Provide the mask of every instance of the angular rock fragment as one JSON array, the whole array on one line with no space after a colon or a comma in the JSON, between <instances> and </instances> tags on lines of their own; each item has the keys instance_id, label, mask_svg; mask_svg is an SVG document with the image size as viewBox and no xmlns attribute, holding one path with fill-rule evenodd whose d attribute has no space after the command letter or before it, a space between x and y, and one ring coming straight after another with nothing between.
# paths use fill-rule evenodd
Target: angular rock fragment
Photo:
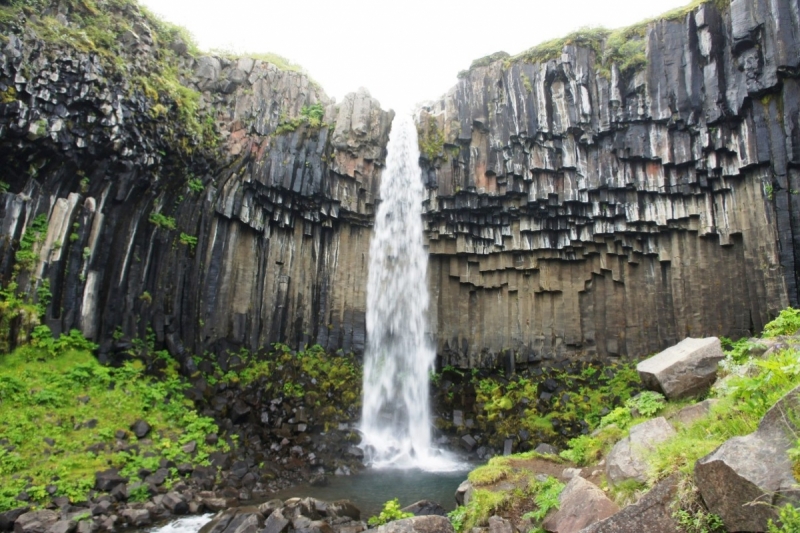
<instances>
[{"instance_id":1,"label":"angular rock fragment","mask_svg":"<svg viewBox=\"0 0 800 533\"><path fill-rule=\"evenodd\" d=\"M716 378L718 364L724 357L719 339L714 336L702 339L688 338L656 355L641 362L637 366L637 370L642 381L647 388L664 394L668 399L673 400L694 396L704 393L713 383Z\"/></svg>"},{"instance_id":2,"label":"angular rock fragment","mask_svg":"<svg viewBox=\"0 0 800 533\"><path fill-rule=\"evenodd\" d=\"M542 524L545 530L554 533L575 533L592 524L610 517L619 511L619 507L607 497L599 487L579 476L574 476L566 486L559 497L560 504L557 512L548 516Z\"/></svg>"},{"instance_id":3,"label":"angular rock fragment","mask_svg":"<svg viewBox=\"0 0 800 533\"><path fill-rule=\"evenodd\" d=\"M800 410L800 386L788 393L766 413L755 432L745 436L731 438L710 454L696 462L694 474L696 484L709 511L720 516L726 528L732 531L766 531L769 519L778 521L777 509L787 502L800 502L800 493L793 475L793 464L788 455L788 450L795 445L799 432L797 414Z\"/></svg>"},{"instance_id":4,"label":"angular rock fragment","mask_svg":"<svg viewBox=\"0 0 800 533\"><path fill-rule=\"evenodd\" d=\"M668 439L677 433L662 416L631 427L629 436L619 441L612 449L606 459L606 474L609 482L613 485L631 479L644 483L646 479L647 470L646 455L654 449L655 445Z\"/></svg>"}]
</instances>

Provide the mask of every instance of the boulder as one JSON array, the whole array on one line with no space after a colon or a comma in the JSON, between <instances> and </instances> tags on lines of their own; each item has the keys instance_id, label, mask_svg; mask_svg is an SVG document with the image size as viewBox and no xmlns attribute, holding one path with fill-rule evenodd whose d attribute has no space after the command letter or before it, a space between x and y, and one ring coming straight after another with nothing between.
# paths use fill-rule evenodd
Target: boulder
<instances>
[{"instance_id":1,"label":"boulder","mask_svg":"<svg viewBox=\"0 0 800 533\"><path fill-rule=\"evenodd\" d=\"M149 525L151 522L151 517L150 512L146 509L126 509L120 514L127 522L129 524L135 527L139 527Z\"/></svg>"},{"instance_id":2,"label":"boulder","mask_svg":"<svg viewBox=\"0 0 800 533\"><path fill-rule=\"evenodd\" d=\"M455 496L456 503L460 506L466 506L469 502L474 491L474 488L469 480L464 480L459 486L456 491Z\"/></svg>"},{"instance_id":3,"label":"boulder","mask_svg":"<svg viewBox=\"0 0 800 533\"><path fill-rule=\"evenodd\" d=\"M290 524L290 520L286 519L283 515L280 509L278 509L271 513L269 517L265 520L264 526L260 533L282 533L288 530Z\"/></svg>"},{"instance_id":4,"label":"boulder","mask_svg":"<svg viewBox=\"0 0 800 533\"><path fill-rule=\"evenodd\" d=\"M719 339L715 337L709 337L700 339L688 338L656 355L641 362L637 366L637 370L644 385L649 389L663 393L668 399L672 400L699 395L707 391L716 379L718 364L724 357Z\"/></svg>"},{"instance_id":5,"label":"boulder","mask_svg":"<svg viewBox=\"0 0 800 533\"><path fill-rule=\"evenodd\" d=\"M796 417L786 415L800 410L800 386L788 393L766 413L755 432L746 436L731 438L710 454L696 462L694 474L696 484L709 511L720 516L726 528L731 531L765 531L770 519L777 520L777 511L784 503L800 501L800 495L796 490L796 481L793 476L793 465L787 452L796 442L796 436L800 431Z\"/></svg>"},{"instance_id":6,"label":"boulder","mask_svg":"<svg viewBox=\"0 0 800 533\"><path fill-rule=\"evenodd\" d=\"M187 514L189 510L188 504L182 496L176 492L169 492L162 498L162 505L175 515L180 515Z\"/></svg>"},{"instance_id":7,"label":"boulder","mask_svg":"<svg viewBox=\"0 0 800 533\"><path fill-rule=\"evenodd\" d=\"M437 515L442 516L447 516L447 511L442 506L435 502L430 500L420 500L400 510L402 511L411 513L417 516Z\"/></svg>"},{"instance_id":8,"label":"boulder","mask_svg":"<svg viewBox=\"0 0 800 533\"><path fill-rule=\"evenodd\" d=\"M348 500L338 500L327 505L326 513L329 518L348 518L357 521L361 519L361 512L353 503Z\"/></svg>"},{"instance_id":9,"label":"boulder","mask_svg":"<svg viewBox=\"0 0 800 533\"><path fill-rule=\"evenodd\" d=\"M40 510L22 514L17 517L14 523L14 533L44 533L59 520L59 516L56 512L49 510Z\"/></svg>"},{"instance_id":10,"label":"boulder","mask_svg":"<svg viewBox=\"0 0 800 533\"><path fill-rule=\"evenodd\" d=\"M257 507L241 507L227 510L219 514L201 528L199 533L256 533L261 530L265 523L264 518Z\"/></svg>"},{"instance_id":11,"label":"boulder","mask_svg":"<svg viewBox=\"0 0 800 533\"><path fill-rule=\"evenodd\" d=\"M449 520L445 517L434 515L420 516L394 521L381 526L375 529L375 533L454 533L454 529Z\"/></svg>"},{"instance_id":12,"label":"boulder","mask_svg":"<svg viewBox=\"0 0 800 533\"><path fill-rule=\"evenodd\" d=\"M584 528L580 533L681 533L682 529L678 526L672 516L673 511L671 505L677 490L678 476L672 476L657 484L636 503L627 507L607 518Z\"/></svg>"},{"instance_id":13,"label":"boulder","mask_svg":"<svg viewBox=\"0 0 800 533\"><path fill-rule=\"evenodd\" d=\"M646 479L647 470L646 455L654 449L655 445L668 439L676 433L670 424L662 416L631 427L629 436L621 440L613 447L606 460L606 473L609 483L615 485L630 478L643 483Z\"/></svg>"},{"instance_id":14,"label":"boulder","mask_svg":"<svg viewBox=\"0 0 800 533\"><path fill-rule=\"evenodd\" d=\"M551 445L546 443L540 443L534 450L536 453L544 455L558 455L558 449Z\"/></svg>"},{"instance_id":15,"label":"boulder","mask_svg":"<svg viewBox=\"0 0 800 533\"><path fill-rule=\"evenodd\" d=\"M489 518L488 523L489 529L489 533L516 533L511 523L507 520L501 517L495 515Z\"/></svg>"},{"instance_id":16,"label":"boulder","mask_svg":"<svg viewBox=\"0 0 800 533\"><path fill-rule=\"evenodd\" d=\"M610 500L600 488L579 476L574 476L566 486L559 497L560 504L557 512L548 516L542 524L544 530L555 533L575 533L590 525L607 518L618 512L619 508L614 502Z\"/></svg>"},{"instance_id":17,"label":"boulder","mask_svg":"<svg viewBox=\"0 0 800 533\"><path fill-rule=\"evenodd\" d=\"M20 516L30 511L30 507L19 507L21 508L14 509L0 513L0 531L12 530L15 522L19 516Z\"/></svg>"},{"instance_id":18,"label":"boulder","mask_svg":"<svg viewBox=\"0 0 800 533\"><path fill-rule=\"evenodd\" d=\"M95 489L102 492L108 492L118 485L126 483L127 479L120 476L118 470L114 468L95 473L96 482L95 480Z\"/></svg>"},{"instance_id":19,"label":"boulder","mask_svg":"<svg viewBox=\"0 0 800 533\"><path fill-rule=\"evenodd\" d=\"M134 422L130 427L131 430L138 439L144 438L150 432L151 428L150 424L145 421L140 419Z\"/></svg>"},{"instance_id":20,"label":"boulder","mask_svg":"<svg viewBox=\"0 0 800 533\"><path fill-rule=\"evenodd\" d=\"M59 520L48 529L46 533L73 533L77 528L77 522L70 520Z\"/></svg>"},{"instance_id":21,"label":"boulder","mask_svg":"<svg viewBox=\"0 0 800 533\"><path fill-rule=\"evenodd\" d=\"M716 399L708 399L701 402L687 406L671 416L668 420L673 424L680 424L684 426L690 425L696 421L708 416L714 404L720 401Z\"/></svg>"}]
</instances>

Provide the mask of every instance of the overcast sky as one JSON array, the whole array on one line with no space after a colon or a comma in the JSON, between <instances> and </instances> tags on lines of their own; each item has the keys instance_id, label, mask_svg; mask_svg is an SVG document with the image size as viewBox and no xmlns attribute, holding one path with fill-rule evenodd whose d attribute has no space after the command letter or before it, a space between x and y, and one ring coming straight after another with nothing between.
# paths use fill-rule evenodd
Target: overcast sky
<instances>
[{"instance_id":1,"label":"overcast sky","mask_svg":"<svg viewBox=\"0 0 800 533\"><path fill-rule=\"evenodd\" d=\"M139 0L170 22L186 27L195 37L202 50L225 49L237 52L273 52L303 66L328 94L340 101L344 95L363 86L386 107L405 112L416 102L438 98L457 82L457 72L469 67L472 60L500 51L516 54L543 41L561 36L584 26L622 27L687 4L689 0L498 0L478 2L470 0L272 0Z\"/></svg>"}]
</instances>

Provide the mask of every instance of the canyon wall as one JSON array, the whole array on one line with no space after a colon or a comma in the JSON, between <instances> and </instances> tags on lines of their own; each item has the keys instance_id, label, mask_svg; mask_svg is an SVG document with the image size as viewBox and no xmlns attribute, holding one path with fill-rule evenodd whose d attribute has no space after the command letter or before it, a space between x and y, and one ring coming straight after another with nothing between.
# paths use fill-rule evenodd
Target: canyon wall
<instances>
[{"instance_id":1,"label":"canyon wall","mask_svg":"<svg viewBox=\"0 0 800 533\"><path fill-rule=\"evenodd\" d=\"M76 328L101 344L101 355L127 350L134 339L148 339L178 355L266 348L276 341L296 346L319 343L329 350L362 351L365 340L365 294L372 216L392 117L364 90L349 95L340 103L333 103L305 73L281 69L266 61L205 56L193 58L180 41L160 42L151 23L133 5L125 17L137 22L124 61L154 70L153 57L178 69L203 121L213 125L216 147L191 146L197 139L170 141L170 129L183 126L157 105L180 110L181 100L167 101L164 93L150 94L128 78L119 78L94 54L47 41L31 30L12 33L3 47L0 87L5 97L0 107L0 152L8 190L0 200L1 253L4 287L12 280L33 301L43 283L51 293L42 321L56 333ZM34 242L35 265L19 265L19 245L39 214L47 220L47 232ZM61 13L59 23L74 27L73 12ZM12 337L25 328L18 318L11 321Z\"/></svg>"},{"instance_id":2,"label":"canyon wall","mask_svg":"<svg viewBox=\"0 0 800 533\"><path fill-rule=\"evenodd\" d=\"M533 52L513 58L499 54L476 63L443 98L418 110L424 180L426 239L430 249L431 331L443 363L466 367L523 364L570 357L605 358L645 356L689 335L744 335L759 329L783 307L797 304L800 216L800 20L797 3L785 0L719 0L644 26L629 41L641 40L642 60L623 65L624 56L609 54L608 39L567 38L550 58ZM268 60L198 55L130 3L116 2L107 9L124 9L114 57L82 41L80 21L90 18L86 4L64 0L10 22L0 18L0 186L0 277L6 293L45 307L42 318L0 310L0 328L12 341L24 337L39 320L57 333L76 328L101 344L101 356L128 350L134 338L150 340L190 364L185 355L263 348L274 342L362 352L365 342L365 292L372 221L392 116L363 90L333 103L306 74ZM59 29L57 40L41 26Z\"/></svg>"},{"instance_id":3,"label":"canyon wall","mask_svg":"<svg viewBox=\"0 0 800 533\"><path fill-rule=\"evenodd\" d=\"M640 38L644 61L622 71L607 40L593 43L591 31L569 37L550 59L537 49L513 58L500 53L475 63L450 92L419 111L427 188L426 225L431 257L432 323L444 365L475 366L537 362L552 358L641 356L658 351L688 336L724 335L738 337L759 330L783 307L796 304L800 226L800 8L789 0L737 0L707 3L692 11L667 17L622 36L633 42Z\"/></svg>"}]
</instances>

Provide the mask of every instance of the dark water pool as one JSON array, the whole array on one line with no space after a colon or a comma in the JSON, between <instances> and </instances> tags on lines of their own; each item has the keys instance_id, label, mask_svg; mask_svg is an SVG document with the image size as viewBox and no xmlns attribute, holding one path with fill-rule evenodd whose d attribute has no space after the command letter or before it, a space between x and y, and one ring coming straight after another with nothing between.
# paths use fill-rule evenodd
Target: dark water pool
<instances>
[{"instance_id":1,"label":"dark water pool","mask_svg":"<svg viewBox=\"0 0 800 533\"><path fill-rule=\"evenodd\" d=\"M378 514L386 501L398 498L400 505L404 507L423 499L435 501L449 511L455 508L454 494L458 486L474 466L465 463L462 470L447 472L429 472L415 469L403 470L374 470L370 469L358 474L349 476L330 476L328 485L324 487L314 487L307 485L299 485L274 494L269 498L285 500L294 497L312 497L327 501L346 499L351 501L362 511L362 521ZM209 514L204 516L186 517L168 524L145 530L156 533L195 533L213 516Z\"/></svg>"},{"instance_id":2,"label":"dark water pool","mask_svg":"<svg viewBox=\"0 0 800 533\"><path fill-rule=\"evenodd\" d=\"M386 501L397 497L402 508L423 499L433 500L449 511L455 508L454 494L459 484L465 479L467 474L472 467L465 464L463 470L448 472L428 472L414 469L406 470L367 470L361 473L349 476L330 476L328 485L324 487L313 487L306 485L297 486L277 493L272 497L284 500L294 497L312 497L327 501L346 499L351 501L362 511L362 519L378 514Z\"/></svg>"}]
</instances>

